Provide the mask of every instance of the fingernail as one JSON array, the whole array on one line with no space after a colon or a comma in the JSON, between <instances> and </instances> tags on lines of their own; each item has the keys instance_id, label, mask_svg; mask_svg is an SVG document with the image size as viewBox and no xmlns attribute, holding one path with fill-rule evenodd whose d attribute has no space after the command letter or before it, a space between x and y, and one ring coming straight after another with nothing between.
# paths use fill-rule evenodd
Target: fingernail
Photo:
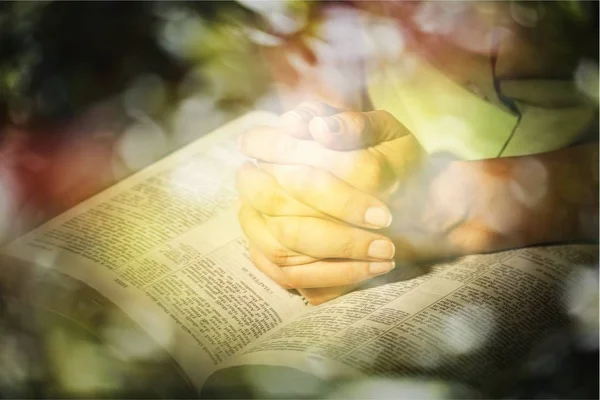
<instances>
[{"instance_id":1,"label":"fingernail","mask_svg":"<svg viewBox=\"0 0 600 400\"><path fill-rule=\"evenodd\" d=\"M395 268L395 263L393 262L372 262L371 264L370 262L369 270L372 275L377 275L384 274L390 271Z\"/></svg>"},{"instance_id":2,"label":"fingernail","mask_svg":"<svg viewBox=\"0 0 600 400\"><path fill-rule=\"evenodd\" d=\"M390 213L384 208L380 207L371 207L366 210L365 216L365 222L372 225L382 228L388 227L392 221L392 217Z\"/></svg>"},{"instance_id":3,"label":"fingernail","mask_svg":"<svg viewBox=\"0 0 600 400\"><path fill-rule=\"evenodd\" d=\"M392 259L394 255L395 251L395 247L393 243L387 240L375 240L370 243L368 250L368 255L373 258L386 259Z\"/></svg>"},{"instance_id":4,"label":"fingernail","mask_svg":"<svg viewBox=\"0 0 600 400\"><path fill-rule=\"evenodd\" d=\"M341 129L341 125L338 119L334 117L329 117L327 118L315 118L321 126L321 128L326 130L332 133L339 133Z\"/></svg>"}]
</instances>

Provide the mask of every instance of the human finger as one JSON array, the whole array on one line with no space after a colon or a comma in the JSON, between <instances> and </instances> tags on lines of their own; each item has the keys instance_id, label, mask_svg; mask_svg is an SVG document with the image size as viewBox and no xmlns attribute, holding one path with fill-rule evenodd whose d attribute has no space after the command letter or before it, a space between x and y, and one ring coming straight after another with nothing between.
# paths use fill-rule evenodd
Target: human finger
<instances>
[{"instance_id":1,"label":"human finger","mask_svg":"<svg viewBox=\"0 0 600 400\"><path fill-rule=\"evenodd\" d=\"M319 143L325 147L336 150L351 150L364 148L376 145L383 142L390 141L410 134L409 130L396 119L393 115L386 111L381 110L366 112L344 112L326 117L317 117L310 120L309 127L310 135Z\"/></svg>"},{"instance_id":2,"label":"human finger","mask_svg":"<svg viewBox=\"0 0 600 400\"><path fill-rule=\"evenodd\" d=\"M302 139L312 139L308 127L311 120L316 117L325 117L339 113L341 109L336 108L318 100L304 101L292 110L281 115L280 120L282 128L290 135Z\"/></svg>"},{"instance_id":3,"label":"human finger","mask_svg":"<svg viewBox=\"0 0 600 400\"><path fill-rule=\"evenodd\" d=\"M302 140L281 133L279 129L268 127L261 127L250 130L240 137L239 144L241 151L247 156L268 163L294 165L306 165L326 170L360 190L369 193L378 193L389 185L393 180L394 174L387 161L385 156L380 152L370 149L342 152L325 148L314 141Z\"/></svg>"},{"instance_id":4,"label":"human finger","mask_svg":"<svg viewBox=\"0 0 600 400\"><path fill-rule=\"evenodd\" d=\"M254 266L283 288L288 289L292 289L292 286L288 285L284 272L280 266L274 263L257 247L250 242L249 246L249 254Z\"/></svg>"},{"instance_id":5,"label":"human finger","mask_svg":"<svg viewBox=\"0 0 600 400\"><path fill-rule=\"evenodd\" d=\"M318 259L327 258L344 258L360 260L391 260L395 254L395 247L390 239L380 234L344 224L311 217L269 217L265 216L264 221L267 228L278 242L286 248L298 253L307 255Z\"/></svg>"},{"instance_id":6,"label":"human finger","mask_svg":"<svg viewBox=\"0 0 600 400\"><path fill-rule=\"evenodd\" d=\"M282 287L288 289L302 289L315 288L315 290L306 292L315 301L319 300L322 302L347 292L356 287L359 283L379 275L386 274L394 268L394 262L390 261L384 262L376 262L345 260L325 260L294 266L279 267L270 260L257 248L251 245L249 249L253 264L262 272ZM320 288L336 288L329 291Z\"/></svg>"},{"instance_id":7,"label":"human finger","mask_svg":"<svg viewBox=\"0 0 600 400\"><path fill-rule=\"evenodd\" d=\"M288 266L280 268L284 274L286 286L292 288L318 288L354 285L376 276L388 273L395 267L394 261L376 261L372 262L343 259L337 259L335 260L321 260L301 265Z\"/></svg>"},{"instance_id":8,"label":"human finger","mask_svg":"<svg viewBox=\"0 0 600 400\"><path fill-rule=\"evenodd\" d=\"M296 290L312 305L318 305L331 300L348 293L352 291L359 286L359 283L355 284L322 288L301 288Z\"/></svg>"},{"instance_id":9,"label":"human finger","mask_svg":"<svg viewBox=\"0 0 600 400\"><path fill-rule=\"evenodd\" d=\"M301 202L285 191L279 184L273 176L261 168L257 168L249 163L240 168L237 173L236 184L240 197L258 211L263 214L271 216L307 216L326 219L331 218L325 214Z\"/></svg>"},{"instance_id":10,"label":"human finger","mask_svg":"<svg viewBox=\"0 0 600 400\"><path fill-rule=\"evenodd\" d=\"M296 200L306 205L313 209L347 223L373 229L385 228L391 224L392 216L387 206L380 200L359 190L325 170L307 166L296 166L269 164L265 168L275 177L279 185ZM274 194L273 198L269 199L268 203L272 203L274 208L279 206L278 194ZM259 196L268 196L264 189ZM305 216L312 216L306 212Z\"/></svg>"},{"instance_id":11,"label":"human finger","mask_svg":"<svg viewBox=\"0 0 600 400\"><path fill-rule=\"evenodd\" d=\"M301 140L284 134L280 128L265 126L260 126L251 129L238 138L238 144L240 149L246 156L269 163L292 164L302 164L313 165L319 167L325 167L330 159L334 158L337 152L324 148L314 141Z\"/></svg>"},{"instance_id":12,"label":"human finger","mask_svg":"<svg viewBox=\"0 0 600 400\"><path fill-rule=\"evenodd\" d=\"M265 223L264 217L247 203L242 203L239 213L239 219L241 227L249 242L257 248L274 263L278 265L285 265L302 264L316 260L316 258L294 251L286 247L276 240L270 232Z\"/></svg>"}]
</instances>

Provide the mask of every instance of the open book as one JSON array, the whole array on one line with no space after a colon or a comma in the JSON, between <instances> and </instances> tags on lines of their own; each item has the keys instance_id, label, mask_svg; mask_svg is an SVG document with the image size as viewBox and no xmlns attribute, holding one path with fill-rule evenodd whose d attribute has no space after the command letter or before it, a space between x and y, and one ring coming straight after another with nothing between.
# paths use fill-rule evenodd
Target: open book
<instances>
[{"instance_id":1,"label":"open book","mask_svg":"<svg viewBox=\"0 0 600 400\"><path fill-rule=\"evenodd\" d=\"M63 274L92 288L121 310L171 357L195 389L213 396L240 377L238 372L267 367L279 371L298 370L298 376L312 376L323 381L381 374L399 376L428 375L480 384L525 356L538 336L565 324L564 302L576 268L594 263L597 246L552 246L468 257L414 271L400 268L382 282L314 307L296 294L281 288L252 266L238 222L234 181L236 168L246 160L236 148L235 138L253 125L277 124L277 116L255 111L225 126L91 198L6 246L3 252L5 263L18 266L34 265ZM125 344L121 351L136 354L136 344ZM276 374L266 384L277 382Z\"/></svg>"}]
</instances>

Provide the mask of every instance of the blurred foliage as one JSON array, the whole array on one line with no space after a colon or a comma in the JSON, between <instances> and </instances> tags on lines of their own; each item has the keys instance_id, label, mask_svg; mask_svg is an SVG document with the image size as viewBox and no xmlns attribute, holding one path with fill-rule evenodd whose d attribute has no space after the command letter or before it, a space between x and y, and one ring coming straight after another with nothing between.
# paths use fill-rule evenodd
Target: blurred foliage
<instances>
[{"instance_id":1,"label":"blurred foliage","mask_svg":"<svg viewBox=\"0 0 600 400\"><path fill-rule=\"evenodd\" d=\"M220 2L0 2L0 113L2 121L34 128L68 120L79 114L92 104L111 98L125 90L137 77L149 75L156 76L164 83L166 99L162 106L171 105L189 88L180 88L179 84L191 70L204 70L194 89L224 96L217 101L248 104L250 98L254 100L267 79L254 47L239 31L240 22L254 14L234 1ZM236 83L235 90L216 92L215 81L225 85L230 81ZM241 79L246 81L250 87L240 95ZM168 110L153 110L159 114Z\"/></svg>"}]
</instances>

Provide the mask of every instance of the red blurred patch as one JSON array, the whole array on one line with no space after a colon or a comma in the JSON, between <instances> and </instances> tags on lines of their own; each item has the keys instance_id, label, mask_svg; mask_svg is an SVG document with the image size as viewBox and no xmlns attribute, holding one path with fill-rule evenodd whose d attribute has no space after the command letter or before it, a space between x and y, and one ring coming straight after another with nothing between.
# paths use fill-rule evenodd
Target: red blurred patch
<instances>
[{"instance_id":1,"label":"red blurred patch","mask_svg":"<svg viewBox=\"0 0 600 400\"><path fill-rule=\"evenodd\" d=\"M57 131L40 133L29 132L16 128L5 128L0 143L0 165L14 180L14 200L17 212L26 205L29 211L41 215L44 220L72 207L78 203L114 183L111 172L111 165L114 137L111 133L92 132Z\"/></svg>"}]
</instances>

